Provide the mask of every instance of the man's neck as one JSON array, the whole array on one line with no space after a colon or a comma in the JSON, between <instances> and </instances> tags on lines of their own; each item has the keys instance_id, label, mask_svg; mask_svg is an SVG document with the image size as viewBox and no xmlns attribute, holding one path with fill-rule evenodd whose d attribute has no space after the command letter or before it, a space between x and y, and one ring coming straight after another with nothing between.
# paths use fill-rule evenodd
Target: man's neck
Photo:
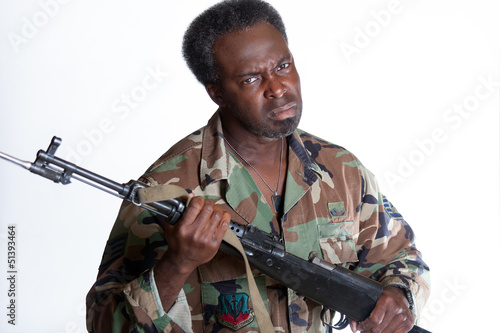
<instances>
[{"instance_id":1,"label":"man's neck","mask_svg":"<svg viewBox=\"0 0 500 333\"><path fill-rule=\"evenodd\" d=\"M287 148L287 140L284 138L273 139L261 137L252 134L246 135L243 133L234 134L230 131L224 129L224 135L231 148L235 150L237 155L239 155L244 158L245 162L250 164L256 168L260 167L264 169L278 168L281 161L279 157L283 155Z\"/></svg>"}]
</instances>

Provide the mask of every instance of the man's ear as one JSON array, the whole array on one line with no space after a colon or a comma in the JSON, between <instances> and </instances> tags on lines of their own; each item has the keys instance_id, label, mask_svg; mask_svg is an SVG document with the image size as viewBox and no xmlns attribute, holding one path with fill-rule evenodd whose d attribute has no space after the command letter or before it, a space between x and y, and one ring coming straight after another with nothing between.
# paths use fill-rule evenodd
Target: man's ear
<instances>
[{"instance_id":1,"label":"man's ear","mask_svg":"<svg viewBox=\"0 0 500 333\"><path fill-rule=\"evenodd\" d=\"M220 107L224 107L225 105L221 87L219 85L215 84L207 84L205 87L207 92L212 100Z\"/></svg>"}]
</instances>

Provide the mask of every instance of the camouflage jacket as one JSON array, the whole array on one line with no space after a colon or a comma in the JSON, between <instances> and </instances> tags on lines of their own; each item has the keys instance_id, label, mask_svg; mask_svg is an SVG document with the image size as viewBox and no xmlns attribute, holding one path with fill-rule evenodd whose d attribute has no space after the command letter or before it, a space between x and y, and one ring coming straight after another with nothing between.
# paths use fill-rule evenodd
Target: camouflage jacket
<instances>
[{"instance_id":1,"label":"camouflage jacket","mask_svg":"<svg viewBox=\"0 0 500 333\"><path fill-rule=\"evenodd\" d=\"M419 312L429 294L428 269L415 245L412 229L392 205L379 191L374 176L347 150L298 130L288 138L289 154L282 223L282 237L287 251L306 260L310 251L320 253L324 259L336 263L379 281L384 285L398 285L410 290L415 303L414 311ZM87 323L89 332L233 332L259 332L254 318L243 262L220 252L211 262L201 266L188 278L173 307L167 313L162 307L152 273L155 265L167 248L161 223L150 213L130 204L124 203L109 237L96 282L87 296ZM221 137L222 129L217 112L205 127L193 133L175 145L150 167L141 179L151 185L170 183L178 185L199 196L213 199L231 213L233 220L241 224L251 223L267 233L276 233L274 215L246 168L231 151L227 150ZM324 332L319 315L321 306L303 298L254 270L256 282L277 332Z\"/></svg>"}]
</instances>

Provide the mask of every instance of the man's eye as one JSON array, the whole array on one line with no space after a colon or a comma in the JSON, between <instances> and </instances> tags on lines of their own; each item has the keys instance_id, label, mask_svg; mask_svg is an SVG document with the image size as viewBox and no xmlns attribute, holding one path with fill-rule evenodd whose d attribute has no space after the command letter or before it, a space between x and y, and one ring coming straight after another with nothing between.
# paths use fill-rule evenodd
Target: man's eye
<instances>
[{"instance_id":1,"label":"man's eye","mask_svg":"<svg viewBox=\"0 0 500 333\"><path fill-rule=\"evenodd\" d=\"M285 63L281 65L280 65L278 69L279 70L283 70L289 68L291 65L291 63Z\"/></svg>"},{"instance_id":2,"label":"man's eye","mask_svg":"<svg viewBox=\"0 0 500 333\"><path fill-rule=\"evenodd\" d=\"M244 84L250 84L256 81L257 79L256 77L253 77L249 78L243 81Z\"/></svg>"}]
</instances>

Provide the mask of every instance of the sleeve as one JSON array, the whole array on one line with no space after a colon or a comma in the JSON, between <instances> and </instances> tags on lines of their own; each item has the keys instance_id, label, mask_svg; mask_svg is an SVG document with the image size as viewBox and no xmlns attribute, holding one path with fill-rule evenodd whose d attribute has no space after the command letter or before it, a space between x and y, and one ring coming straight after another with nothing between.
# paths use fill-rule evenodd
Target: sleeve
<instances>
[{"instance_id":1,"label":"sleeve","mask_svg":"<svg viewBox=\"0 0 500 333\"><path fill-rule=\"evenodd\" d=\"M357 241L357 249L359 261L355 271L379 281L384 287L393 286L402 288L410 292L414 305L412 309L417 319L430 293L430 281L429 268L422 258L421 254L415 244L414 232L404 218L384 195L380 193L376 179L367 169L360 165L360 169L362 184L362 193L360 207L360 229Z\"/></svg>"},{"instance_id":2,"label":"sleeve","mask_svg":"<svg viewBox=\"0 0 500 333\"><path fill-rule=\"evenodd\" d=\"M96 282L88 293L86 302L87 310L87 328L90 333L119 332L186 332L176 322L170 312L165 313L158 296L152 273L155 265L167 249L161 222L150 213L130 203L123 203L105 249ZM177 302L171 310L174 314L181 304L188 306L182 291L177 298Z\"/></svg>"}]
</instances>

